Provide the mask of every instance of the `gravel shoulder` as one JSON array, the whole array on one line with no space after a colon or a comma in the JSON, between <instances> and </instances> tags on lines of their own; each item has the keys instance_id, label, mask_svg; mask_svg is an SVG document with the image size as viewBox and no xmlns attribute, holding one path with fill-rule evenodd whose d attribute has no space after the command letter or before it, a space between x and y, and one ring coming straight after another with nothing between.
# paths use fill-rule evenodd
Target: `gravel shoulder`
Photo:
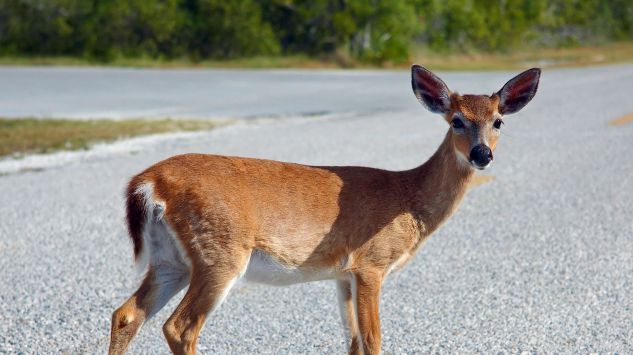
<instances>
[{"instance_id":1,"label":"gravel shoulder","mask_svg":"<svg viewBox=\"0 0 633 355\"><path fill-rule=\"evenodd\" d=\"M507 118L491 170L485 172L496 178L470 190L456 215L431 238L409 265L386 281L382 298L383 351L390 353L546 352L550 353L633 352L633 160L633 124L610 126L607 121L633 112L633 102L630 98L633 64L599 68L544 71L538 96L523 112ZM331 97L368 110L340 117L289 119L230 126L182 139L170 140L133 152L122 150L34 172L0 175L0 353L104 353L107 348L111 312L133 292L140 279L132 266L132 251L123 225L123 189L128 178L154 162L178 153L195 152L259 157L319 165L363 165L391 169L408 169L425 161L439 145L448 126L416 103L405 75L397 72L386 83L382 74L367 73L352 92L335 87L322 87ZM344 345L333 282L319 282L279 288L240 283L206 324L200 339L200 353L344 353ZM183 294L179 295L139 332L129 353L155 354L169 352L160 328ZM462 92L487 93L497 89L512 75L508 73L454 73L442 76L450 87ZM402 95L381 110L372 100L381 91L385 101L396 92ZM235 85L249 86L242 78ZM310 99L319 101L317 92Z\"/></svg>"}]
</instances>

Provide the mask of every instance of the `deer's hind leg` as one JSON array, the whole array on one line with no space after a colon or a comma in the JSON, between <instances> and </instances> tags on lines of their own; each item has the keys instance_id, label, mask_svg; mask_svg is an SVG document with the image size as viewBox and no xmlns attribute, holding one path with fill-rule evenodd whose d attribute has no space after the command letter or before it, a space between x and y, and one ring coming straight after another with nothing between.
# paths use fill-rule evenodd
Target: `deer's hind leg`
<instances>
[{"instance_id":1,"label":"deer's hind leg","mask_svg":"<svg viewBox=\"0 0 633 355\"><path fill-rule=\"evenodd\" d=\"M156 268L150 267L141 285L135 293L121 306L112 314L111 336L109 354L124 354L132 338L137 334L144 322L157 312L177 293L186 285L188 280L187 275L179 274L177 278L171 278L171 282L165 282L165 278L164 271Z\"/></svg>"},{"instance_id":2,"label":"deer's hind leg","mask_svg":"<svg viewBox=\"0 0 633 355\"><path fill-rule=\"evenodd\" d=\"M250 259L250 250L224 250L213 256L207 255L198 262L194 263L190 285L183 299L174 312L163 326L163 331L171 350L175 354L195 354L197 339L208 314L216 309L223 301L236 281L243 275Z\"/></svg>"},{"instance_id":3,"label":"deer's hind leg","mask_svg":"<svg viewBox=\"0 0 633 355\"><path fill-rule=\"evenodd\" d=\"M145 278L136 292L119 308L112 314L111 337L109 354L124 354L133 337L137 334L144 322L163 308L168 301L187 285L189 281L189 267L178 247L170 229L162 222L151 222L146 227L146 242L148 243L149 265Z\"/></svg>"}]
</instances>

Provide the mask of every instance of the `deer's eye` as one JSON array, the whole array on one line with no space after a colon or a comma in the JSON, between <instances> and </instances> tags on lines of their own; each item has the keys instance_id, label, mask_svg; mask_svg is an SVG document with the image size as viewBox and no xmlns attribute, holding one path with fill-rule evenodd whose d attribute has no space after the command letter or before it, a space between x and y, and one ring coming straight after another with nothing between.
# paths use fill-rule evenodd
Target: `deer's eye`
<instances>
[{"instance_id":1,"label":"deer's eye","mask_svg":"<svg viewBox=\"0 0 633 355\"><path fill-rule=\"evenodd\" d=\"M462 121L458 118L455 118L452 120L452 124L453 128L458 129L460 129L464 127L464 125Z\"/></svg>"},{"instance_id":2,"label":"deer's eye","mask_svg":"<svg viewBox=\"0 0 633 355\"><path fill-rule=\"evenodd\" d=\"M500 128L503 123L504 122L500 119L496 119L493 124L493 127L496 129L500 129Z\"/></svg>"}]
</instances>

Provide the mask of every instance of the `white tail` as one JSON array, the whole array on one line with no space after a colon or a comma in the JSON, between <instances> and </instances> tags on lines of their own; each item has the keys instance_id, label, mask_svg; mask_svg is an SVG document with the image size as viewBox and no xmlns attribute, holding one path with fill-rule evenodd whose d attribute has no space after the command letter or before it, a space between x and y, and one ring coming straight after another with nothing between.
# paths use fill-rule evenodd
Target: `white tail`
<instances>
[{"instance_id":1,"label":"white tail","mask_svg":"<svg viewBox=\"0 0 633 355\"><path fill-rule=\"evenodd\" d=\"M220 304L236 281L242 277L251 281L276 285L328 279L337 280L341 313L350 342L349 353L376 354L380 352L381 338L379 308L381 285L388 274L404 265L427 237L449 217L462 199L475 168L483 169L490 164L503 114L517 112L535 95L540 72L537 68L526 71L507 83L500 92L490 95L459 95L451 92L439 78L422 67L414 66L412 72L413 91L422 103L434 112L442 113L451 126L442 144L427 162L412 170L396 172L362 167L317 167L264 160L195 154L180 155L158 163L133 178L128 186L127 205L128 225L137 259L144 254L149 265L145 279L135 294L113 313L110 354L124 353L129 343L146 319L157 312L174 295L189 283L188 291L163 328L171 350L177 354L194 354L198 335L207 315Z\"/></svg>"}]
</instances>

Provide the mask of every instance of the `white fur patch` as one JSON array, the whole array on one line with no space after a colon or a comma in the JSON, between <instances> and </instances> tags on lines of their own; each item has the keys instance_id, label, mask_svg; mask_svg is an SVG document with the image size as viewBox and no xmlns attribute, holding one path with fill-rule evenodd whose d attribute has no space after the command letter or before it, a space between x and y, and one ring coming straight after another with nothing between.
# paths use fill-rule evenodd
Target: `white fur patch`
<instances>
[{"instance_id":1,"label":"white fur patch","mask_svg":"<svg viewBox=\"0 0 633 355\"><path fill-rule=\"evenodd\" d=\"M395 262L390 265L386 272L385 276L389 275L392 271L397 271L403 267L405 263L409 260L410 256L410 254L408 253L404 253L406 254L401 255Z\"/></svg>"},{"instance_id":2,"label":"white fur patch","mask_svg":"<svg viewBox=\"0 0 633 355\"><path fill-rule=\"evenodd\" d=\"M146 213L146 220L143 226L143 249L137 266L143 270L148 264L154 273L156 289L154 306L150 312L150 317L161 309L172 297L189 283L191 263L182 245L171 227L164 218L165 202L156 200L153 195L153 185L148 182L139 186L135 193L143 196Z\"/></svg>"},{"instance_id":3,"label":"white fur patch","mask_svg":"<svg viewBox=\"0 0 633 355\"><path fill-rule=\"evenodd\" d=\"M216 310L221 306L228 295L230 291L238 280L239 280L240 276L237 276L231 280L225 287L221 294L209 312L209 314L215 311Z\"/></svg>"},{"instance_id":4,"label":"white fur patch","mask_svg":"<svg viewBox=\"0 0 633 355\"><path fill-rule=\"evenodd\" d=\"M339 278L341 275L339 270L335 268L328 268L318 269L295 267L284 265L265 252L255 249L252 253L244 277L245 280L252 282L260 283L277 286L285 286L300 283Z\"/></svg>"},{"instance_id":5,"label":"white fur patch","mask_svg":"<svg viewBox=\"0 0 633 355\"><path fill-rule=\"evenodd\" d=\"M144 204L146 215L146 220L143 226L143 247L139 261L140 267L143 268L148 263L151 265L170 263L179 265L183 264L189 269L191 264L183 247L173 230L164 219L164 212L166 208L165 202L154 198L153 191L153 184L149 181L138 186L135 193L143 197Z\"/></svg>"},{"instance_id":6,"label":"white fur patch","mask_svg":"<svg viewBox=\"0 0 633 355\"><path fill-rule=\"evenodd\" d=\"M458 164L465 168L472 168L472 166L467 157L460 151L456 149L455 150Z\"/></svg>"}]
</instances>

